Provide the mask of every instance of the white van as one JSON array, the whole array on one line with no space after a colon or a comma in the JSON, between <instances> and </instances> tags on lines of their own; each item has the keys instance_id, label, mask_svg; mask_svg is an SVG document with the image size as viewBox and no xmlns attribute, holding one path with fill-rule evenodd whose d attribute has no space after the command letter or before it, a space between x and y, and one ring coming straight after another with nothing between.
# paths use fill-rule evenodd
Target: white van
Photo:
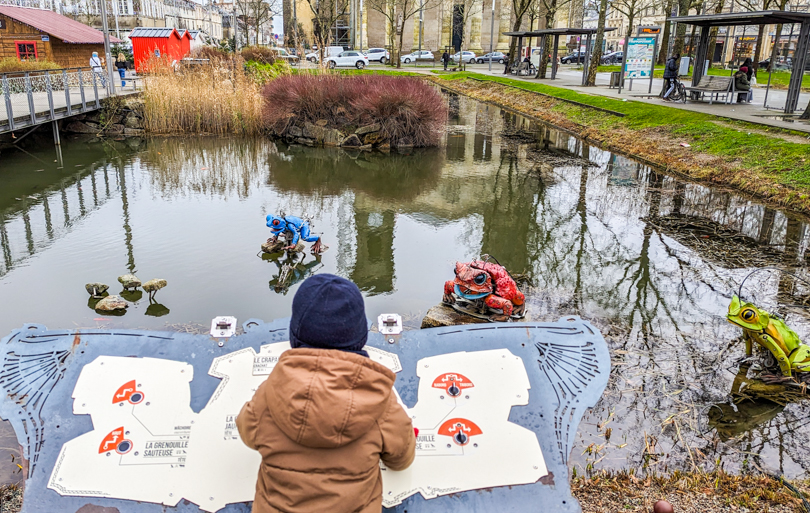
<instances>
[{"instance_id":1,"label":"white van","mask_svg":"<svg viewBox=\"0 0 810 513\"><path fill-rule=\"evenodd\" d=\"M325 57L335 57L344 51L344 48L341 46L328 46L325 50ZM311 53L306 54L306 59L312 63L318 62L319 58L319 50Z\"/></svg>"}]
</instances>

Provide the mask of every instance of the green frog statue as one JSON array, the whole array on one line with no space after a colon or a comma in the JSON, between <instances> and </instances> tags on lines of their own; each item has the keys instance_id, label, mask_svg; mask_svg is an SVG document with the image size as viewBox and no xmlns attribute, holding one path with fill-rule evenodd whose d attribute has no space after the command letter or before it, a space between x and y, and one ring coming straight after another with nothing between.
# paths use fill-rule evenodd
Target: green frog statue
<instances>
[{"instance_id":1,"label":"green frog statue","mask_svg":"<svg viewBox=\"0 0 810 513\"><path fill-rule=\"evenodd\" d=\"M810 346L805 345L794 331L787 326L782 320L771 316L768 312L758 309L754 304L741 302L738 296L734 295L730 304L727 316L728 321L743 329L747 356L752 356L752 341L757 343L771 352L779 365L784 376L791 377L792 371L803 372L810 372Z\"/></svg>"}]
</instances>

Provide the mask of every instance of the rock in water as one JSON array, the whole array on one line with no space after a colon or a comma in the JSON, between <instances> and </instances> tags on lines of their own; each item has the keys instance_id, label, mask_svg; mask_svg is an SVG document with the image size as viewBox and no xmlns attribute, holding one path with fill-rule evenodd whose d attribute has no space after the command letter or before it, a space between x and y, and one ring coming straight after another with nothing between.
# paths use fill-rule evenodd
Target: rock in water
<instances>
[{"instance_id":1,"label":"rock in water","mask_svg":"<svg viewBox=\"0 0 810 513\"><path fill-rule=\"evenodd\" d=\"M483 323L487 323L487 320L477 318L458 312L451 307L443 304L440 304L429 309L421 324L421 328L427 328L468 324Z\"/></svg>"},{"instance_id":2,"label":"rock in water","mask_svg":"<svg viewBox=\"0 0 810 513\"><path fill-rule=\"evenodd\" d=\"M95 308L97 311L110 312L127 308L128 304L124 299L117 295L112 295L104 298L96 304Z\"/></svg>"},{"instance_id":3,"label":"rock in water","mask_svg":"<svg viewBox=\"0 0 810 513\"><path fill-rule=\"evenodd\" d=\"M109 286L105 284L98 282L94 282L92 283L87 283L85 286L86 290L90 295L95 296L99 296L108 290Z\"/></svg>"},{"instance_id":4,"label":"rock in water","mask_svg":"<svg viewBox=\"0 0 810 513\"><path fill-rule=\"evenodd\" d=\"M157 291L167 286L167 281L164 279L153 279L148 281L142 285L143 290L152 294Z\"/></svg>"},{"instance_id":5,"label":"rock in water","mask_svg":"<svg viewBox=\"0 0 810 513\"><path fill-rule=\"evenodd\" d=\"M118 277L118 280L122 285L125 290L129 290L131 288L136 289L142 285L141 281L133 274L127 274Z\"/></svg>"}]
</instances>

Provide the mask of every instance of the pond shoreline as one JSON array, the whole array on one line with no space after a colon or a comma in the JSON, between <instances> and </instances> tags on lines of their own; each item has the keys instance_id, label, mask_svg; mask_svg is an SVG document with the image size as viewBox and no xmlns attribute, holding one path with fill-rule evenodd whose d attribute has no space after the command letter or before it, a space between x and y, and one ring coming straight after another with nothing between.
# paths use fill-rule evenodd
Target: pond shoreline
<instances>
[{"instance_id":1,"label":"pond shoreline","mask_svg":"<svg viewBox=\"0 0 810 513\"><path fill-rule=\"evenodd\" d=\"M724 186L777 207L786 207L806 215L810 214L810 187L791 187L764 173L744 167L740 160L695 150L686 141L691 139L671 132L670 125L634 129L621 124L624 118L604 114L590 106L567 103L566 99L505 84L468 77L449 79L439 76L427 79L449 91L509 110L565 132L612 152L625 155L664 172L716 186Z\"/></svg>"}]
</instances>

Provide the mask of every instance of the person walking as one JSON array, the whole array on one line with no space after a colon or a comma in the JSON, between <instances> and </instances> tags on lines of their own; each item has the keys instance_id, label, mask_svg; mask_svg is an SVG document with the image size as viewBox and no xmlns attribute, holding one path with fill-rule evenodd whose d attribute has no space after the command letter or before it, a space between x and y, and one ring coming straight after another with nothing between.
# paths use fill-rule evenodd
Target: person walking
<instances>
[{"instance_id":1,"label":"person walking","mask_svg":"<svg viewBox=\"0 0 810 513\"><path fill-rule=\"evenodd\" d=\"M97 52L93 52L91 57L89 61L89 65L92 71L96 77L100 79L102 87L106 88L106 77L99 57Z\"/></svg>"},{"instance_id":2,"label":"person walking","mask_svg":"<svg viewBox=\"0 0 810 513\"><path fill-rule=\"evenodd\" d=\"M441 59L443 63L444 71L447 71L448 65L450 58L450 56L446 49L442 55Z\"/></svg>"},{"instance_id":3,"label":"person walking","mask_svg":"<svg viewBox=\"0 0 810 513\"><path fill-rule=\"evenodd\" d=\"M738 94L737 103L750 103L749 94L750 96L750 83L748 80L748 68L745 66L741 66L738 71L734 75L734 88L738 91L742 91L742 93Z\"/></svg>"},{"instance_id":4,"label":"person walking","mask_svg":"<svg viewBox=\"0 0 810 513\"><path fill-rule=\"evenodd\" d=\"M676 80L678 77L680 54L676 53L668 59L666 63L663 77L665 81L665 92L663 96L663 101L671 101L669 97L671 93L675 90L676 84Z\"/></svg>"},{"instance_id":5,"label":"person walking","mask_svg":"<svg viewBox=\"0 0 810 513\"><path fill-rule=\"evenodd\" d=\"M415 429L393 390L395 374L386 367L370 359L364 348L369 333L363 298L355 283L331 274L318 274L304 281L294 296L289 331L291 349L283 352L268 378L257 389L252 399L244 405L235 422L244 444L262 454L252 513L352 512L357 513L380 513L382 506L382 481L380 461L391 471L405 470L415 458Z\"/></svg>"},{"instance_id":6,"label":"person walking","mask_svg":"<svg viewBox=\"0 0 810 513\"><path fill-rule=\"evenodd\" d=\"M116 60L115 65L118 71L119 75L121 79L121 88L125 87L126 83L124 79L125 79L125 75L128 64L125 56L123 53L119 53Z\"/></svg>"}]
</instances>

